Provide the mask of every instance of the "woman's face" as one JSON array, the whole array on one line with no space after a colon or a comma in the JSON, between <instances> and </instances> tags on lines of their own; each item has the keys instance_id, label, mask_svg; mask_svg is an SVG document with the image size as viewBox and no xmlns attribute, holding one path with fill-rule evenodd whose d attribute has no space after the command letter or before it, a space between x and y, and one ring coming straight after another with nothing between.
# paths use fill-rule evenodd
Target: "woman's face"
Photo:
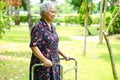
<instances>
[{"instance_id":1,"label":"woman's face","mask_svg":"<svg viewBox=\"0 0 120 80\"><path fill-rule=\"evenodd\" d=\"M43 12L45 20L49 21L50 22L54 19L55 15L55 7L51 7L48 12L44 12L44 14Z\"/></svg>"}]
</instances>

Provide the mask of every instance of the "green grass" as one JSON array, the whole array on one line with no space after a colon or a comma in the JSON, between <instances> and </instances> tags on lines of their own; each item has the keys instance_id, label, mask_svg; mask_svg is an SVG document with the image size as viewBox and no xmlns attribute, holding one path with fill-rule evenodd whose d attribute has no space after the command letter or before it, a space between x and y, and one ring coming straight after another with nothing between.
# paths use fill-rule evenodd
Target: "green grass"
<instances>
[{"instance_id":1,"label":"green grass","mask_svg":"<svg viewBox=\"0 0 120 80\"><path fill-rule=\"evenodd\" d=\"M78 80L114 80L112 72L111 64L110 62L108 50L105 42L102 43L104 44L98 44L98 42L92 41L87 40L87 45L86 56L83 56L83 40L76 40L69 37L74 36L83 36L84 28L85 27L63 27L57 26L56 29L59 36L60 40L59 46L63 52L76 59L78 63ZM29 68L30 57L31 55L31 51L29 47L29 31L27 26L16 26L6 32L4 37L2 38L4 39L0 39L0 80L28 80ZM120 77L120 50L119 52L120 44L120 35L116 36L118 37L110 36L108 37L110 41L113 53L114 59L115 64L118 77ZM74 72L73 70L69 72L64 74L64 79L67 80L74 80ZM70 62L72 61L68 62L65 61L61 62L64 67L64 71L65 70L73 66L73 61L72 63ZM92 32L92 36L98 34L96 27L89 27L90 31Z\"/></svg>"},{"instance_id":2,"label":"green grass","mask_svg":"<svg viewBox=\"0 0 120 80\"><path fill-rule=\"evenodd\" d=\"M15 59L13 60L7 60L1 61L0 66L0 72L1 70L0 76L0 80L28 80L28 76L27 78L28 74L29 66L28 67L29 63L28 65L29 60L24 60L26 61L20 60Z\"/></svg>"}]
</instances>

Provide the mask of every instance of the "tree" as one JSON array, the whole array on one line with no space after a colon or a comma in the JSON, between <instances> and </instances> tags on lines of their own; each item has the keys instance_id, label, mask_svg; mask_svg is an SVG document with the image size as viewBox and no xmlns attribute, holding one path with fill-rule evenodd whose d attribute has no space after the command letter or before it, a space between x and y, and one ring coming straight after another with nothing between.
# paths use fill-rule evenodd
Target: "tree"
<instances>
[{"instance_id":1,"label":"tree","mask_svg":"<svg viewBox=\"0 0 120 80\"><path fill-rule=\"evenodd\" d=\"M80 11L79 14L81 14L81 13L84 14L82 15L84 17L84 27L85 29L84 29L84 50L83 50L84 55L86 55L86 37L88 32L89 32L87 25L88 25L88 17L89 17L90 10L93 9L93 5L91 5L92 2L92 0L85 0L82 3L81 7L80 7ZM90 4L91 6L89 6ZM92 8L91 8L92 7Z\"/></svg>"},{"instance_id":2,"label":"tree","mask_svg":"<svg viewBox=\"0 0 120 80\"><path fill-rule=\"evenodd\" d=\"M69 0L71 1L67 0L65 1L69 2L72 6L73 5L75 11L76 9L78 13L80 8L81 7L82 3L84 0Z\"/></svg>"},{"instance_id":3,"label":"tree","mask_svg":"<svg viewBox=\"0 0 120 80\"><path fill-rule=\"evenodd\" d=\"M101 0L100 9L100 23L99 32L100 30L99 35L99 42L101 45L103 38L103 33L102 35L103 29L103 18L102 14L103 10L103 0Z\"/></svg>"},{"instance_id":4,"label":"tree","mask_svg":"<svg viewBox=\"0 0 120 80\"><path fill-rule=\"evenodd\" d=\"M19 15L19 8L21 4L20 0L9 0L8 4L14 7L15 11L14 19L15 21L15 25L19 25L20 24Z\"/></svg>"},{"instance_id":5,"label":"tree","mask_svg":"<svg viewBox=\"0 0 120 80\"><path fill-rule=\"evenodd\" d=\"M86 54L86 39L87 33L90 33L91 34L87 26L88 24L89 13L92 13L89 11L92 11L93 7L92 0L70 0L70 2L67 0L65 1L69 2L72 6L73 4L74 9L78 11L76 12L79 12L80 17L82 17L84 21L84 29L85 27L84 32L84 49L83 52L85 56Z\"/></svg>"},{"instance_id":6,"label":"tree","mask_svg":"<svg viewBox=\"0 0 120 80\"><path fill-rule=\"evenodd\" d=\"M40 0L41 4L43 1L44 0Z\"/></svg>"},{"instance_id":7,"label":"tree","mask_svg":"<svg viewBox=\"0 0 120 80\"><path fill-rule=\"evenodd\" d=\"M82 4L81 11L82 9L83 16L85 16L84 23L84 49L83 52L85 56L86 54L86 40L87 32L87 28L88 16L89 15L88 10L88 2L85 0ZM83 6L84 6L84 7L83 8Z\"/></svg>"},{"instance_id":8,"label":"tree","mask_svg":"<svg viewBox=\"0 0 120 80\"><path fill-rule=\"evenodd\" d=\"M113 28L114 26L113 30L115 27L115 31L113 32L117 32L118 29L119 31L119 25L118 25L120 20L119 16L120 18L120 8L118 8L118 10L114 12L114 15L108 26L106 30L106 35L110 34L109 33L109 31L113 23L114 23L114 24ZM117 18L119 19L116 19Z\"/></svg>"},{"instance_id":9,"label":"tree","mask_svg":"<svg viewBox=\"0 0 120 80\"><path fill-rule=\"evenodd\" d=\"M111 63L112 69L114 80L118 80L118 77L117 72L115 66L114 57L113 56L111 47L109 41L104 32L103 31L103 35L105 39L109 53Z\"/></svg>"},{"instance_id":10,"label":"tree","mask_svg":"<svg viewBox=\"0 0 120 80\"><path fill-rule=\"evenodd\" d=\"M27 1L25 0L21 0L22 5L21 5L26 12L27 10Z\"/></svg>"},{"instance_id":11,"label":"tree","mask_svg":"<svg viewBox=\"0 0 120 80\"><path fill-rule=\"evenodd\" d=\"M11 18L8 16L7 11L6 9L5 9L7 5L7 2L0 1L0 38L2 38L4 33L5 33L6 28L7 29L10 29L11 25L10 26Z\"/></svg>"}]
</instances>

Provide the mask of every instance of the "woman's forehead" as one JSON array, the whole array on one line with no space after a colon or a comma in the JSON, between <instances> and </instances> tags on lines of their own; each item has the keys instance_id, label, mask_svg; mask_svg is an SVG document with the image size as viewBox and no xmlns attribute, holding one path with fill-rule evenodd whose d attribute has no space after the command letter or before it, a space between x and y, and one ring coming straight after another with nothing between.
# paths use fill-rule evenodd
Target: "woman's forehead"
<instances>
[{"instance_id":1,"label":"woman's forehead","mask_svg":"<svg viewBox=\"0 0 120 80\"><path fill-rule=\"evenodd\" d=\"M53 11L54 10L55 11L56 10L54 6L53 6L48 9Z\"/></svg>"},{"instance_id":2,"label":"woman's forehead","mask_svg":"<svg viewBox=\"0 0 120 80\"><path fill-rule=\"evenodd\" d=\"M51 9L55 9L55 6L53 5L50 6Z\"/></svg>"}]
</instances>

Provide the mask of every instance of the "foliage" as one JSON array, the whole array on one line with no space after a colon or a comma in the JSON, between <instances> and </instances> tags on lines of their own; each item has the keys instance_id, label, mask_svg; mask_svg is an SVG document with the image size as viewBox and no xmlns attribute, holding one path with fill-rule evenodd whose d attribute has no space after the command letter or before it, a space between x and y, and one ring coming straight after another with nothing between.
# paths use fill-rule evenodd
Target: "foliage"
<instances>
[{"instance_id":1,"label":"foliage","mask_svg":"<svg viewBox=\"0 0 120 80\"><path fill-rule=\"evenodd\" d=\"M85 15L80 14L79 17L80 24L84 25L85 17ZM90 15L88 18L88 22L87 23L88 25L92 24L93 20L92 22L92 17Z\"/></svg>"},{"instance_id":2,"label":"foliage","mask_svg":"<svg viewBox=\"0 0 120 80\"><path fill-rule=\"evenodd\" d=\"M110 11L112 13L114 11L115 7L115 5L110 5L112 6L108 7L108 11Z\"/></svg>"},{"instance_id":3,"label":"foliage","mask_svg":"<svg viewBox=\"0 0 120 80\"><path fill-rule=\"evenodd\" d=\"M84 19L80 16L77 14L73 14L71 15L70 13L69 15L61 16L59 16L59 15L54 18L53 22L58 23L65 23L78 24L82 24L83 25L84 23ZM28 22L27 15L20 15L20 22L24 23ZM30 16L32 17L32 22L35 23L39 21L40 17L41 16L35 15ZM92 18L89 16L88 24L90 25L92 22ZM13 18L14 20L14 15Z\"/></svg>"},{"instance_id":4,"label":"foliage","mask_svg":"<svg viewBox=\"0 0 120 80\"><path fill-rule=\"evenodd\" d=\"M3 2L0 0L0 10L3 10L5 7L7 3L5 2Z\"/></svg>"},{"instance_id":5,"label":"foliage","mask_svg":"<svg viewBox=\"0 0 120 80\"><path fill-rule=\"evenodd\" d=\"M64 13L68 14L73 12L73 6L70 5L70 3L63 2L63 3L56 5L56 12L59 14L66 14ZM64 5L64 6L63 7L63 5Z\"/></svg>"},{"instance_id":6,"label":"foliage","mask_svg":"<svg viewBox=\"0 0 120 80\"><path fill-rule=\"evenodd\" d=\"M83 25L85 23L89 25L92 23L92 18L91 20L90 14L91 12L90 11L94 9L94 6L91 0L84 0L82 3L81 8L79 8L80 10L79 11L80 21ZM85 22L85 19L88 15L88 22ZM87 15L86 16L86 14L87 14Z\"/></svg>"},{"instance_id":7,"label":"foliage","mask_svg":"<svg viewBox=\"0 0 120 80\"><path fill-rule=\"evenodd\" d=\"M5 2L0 1L0 38L2 38L2 37L5 32L5 30L10 28L11 26L10 27L11 18L9 18L8 14L7 16L7 11L3 9L6 7L7 3Z\"/></svg>"},{"instance_id":8,"label":"foliage","mask_svg":"<svg viewBox=\"0 0 120 80\"><path fill-rule=\"evenodd\" d=\"M64 17L60 16L58 16L54 18L53 22L58 23L64 23L65 22Z\"/></svg>"},{"instance_id":9,"label":"foliage","mask_svg":"<svg viewBox=\"0 0 120 80\"><path fill-rule=\"evenodd\" d=\"M109 24L111 19L112 19L112 13L108 12L106 14L105 26L104 30L105 29L107 28Z\"/></svg>"},{"instance_id":10,"label":"foliage","mask_svg":"<svg viewBox=\"0 0 120 80\"><path fill-rule=\"evenodd\" d=\"M92 24L99 24L99 15L95 14L93 14L90 16L92 20Z\"/></svg>"},{"instance_id":11,"label":"foliage","mask_svg":"<svg viewBox=\"0 0 120 80\"><path fill-rule=\"evenodd\" d=\"M27 15L21 15L19 16L20 18L20 22L24 23L28 22L28 18ZM35 23L39 21L40 17L41 16L35 15L31 15L32 19L32 22ZM14 15L13 17L13 21L15 19Z\"/></svg>"},{"instance_id":12,"label":"foliage","mask_svg":"<svg viewBox=\"0 0 120 80\"><path fill-rule=\"evenodd\" d=\"M81 7L83 0L70 0L70 4L73 5L75 11L76 9L78 13L79 11L80 6ZM69 0L66 1L69 2Z\"/></svg>"},{"instance_id":13,"label":"foliage","mask_svg":"<svg viewBox=\"0 0 120 80\"><path fill-rule=\"evenodd\" d=\"M21 15L19 16L20 18L20 22L24 23L27 22L28 22L27 16L25 15Z\"/></svg>"},{"instance_id":14,"label":"foliage","mask_svg":"<svg viewBox=\"0 0 120 80\"><path fill-rule=\"evenodd\" d=\"M120 12L119 14L113 23L112 28L113 31L111 33L115 34L120 33ZM116 7L113 12L112 15L113 18L114 16L117 12L119 9L119 7Z\"/></svg>"},{"instance_id":15,"label":"foliage","mask_svg":"<svg viewBox=\"0 0 120 80\"><path fill-rule=\"evenodd\" d=\"M106 17L106 20L105 25L108 26L110 22L111 18L112 17L107 16L109 17Z\"/></svg>"},{"instance_id":16,"label":"foliage","mask_svg":"<svg viewBox=\"0 0 120 80\"><path fill-rule=\"evenodd\" d=\"M40 5L41 4L38 3L30 5L31 9L31 14L40 14L40 8L39 10Z\"/></svg>"},{"instance_id":17,"label":"foliage","mask_svg":"<svg viewBox=\"0 0 120 80\"><path fill-rule=\"evenodd\" d=\"M65 18L65 23L78 24L79 24L79 16L77 15L67 15L63 18Z\"/></svg>"},{"instance_id":18,"label":"foliage","mask_svg":"<svg viewBox=\"0 0 120 80\"><path fill-rule=\"evenodd\" d=\"M110 34L116 34L120 33L120 23L119 25L120 19L120 13L116 18L112 25L112 26L109 31ZM112 17L108 16L106 18L106 26L108 26L109 25L111 20L115 15L119 9L119 7L117 7L113 10L115 11L112 11Z\"/></svg>"},{"instance_id":19,"label":"foliage","mask_svg":"<svg viewBox=\"0 0 120 80\"><path fill-rule=\"evenodd\" d=\"M91 0L84 0L82 3L81 7L79 8L81 13L84 14L85 14L88 9L90 13L90 7L93 11L94 7L94 5L93 4ZM92 3L92 5L90 4Z\"/></svg>"},{"instance_id":20,"label":"foliage","mask_svg":"<svg viewBox=\"0 0 120 80\"><path fill-rule=\"evenodd\" d=\"M73 15L68 15L64 16L65 22L65 23L78 24L84 25L84 21L85 15L84 17L81 15L75 14L71 14ZM88 24L89 26L92 22L92 19L89 15Z\"/></svg>"},{"instance_id":21,"label":"foliage","mask_svg":"<svg viewBox=\"0 0 120 80\"><path fill-rule=\"evenodd\" d=\"M22 5L20 6L23 7L24 10L27 11L27 0L21 0Z\"/></svg>"}]
</instances>

